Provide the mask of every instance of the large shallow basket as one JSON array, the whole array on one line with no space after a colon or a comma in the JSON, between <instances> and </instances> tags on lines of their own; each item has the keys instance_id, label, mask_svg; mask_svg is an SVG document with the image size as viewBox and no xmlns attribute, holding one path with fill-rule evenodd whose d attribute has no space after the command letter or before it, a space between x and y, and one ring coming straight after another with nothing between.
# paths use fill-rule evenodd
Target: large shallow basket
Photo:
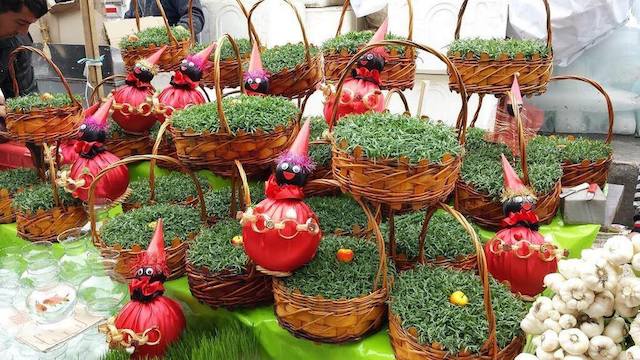
<instances>
[{"instance_id":1,"label":"large shallow basket","mask_svg":"<svg viewBox=\"0 0 640 360\"><path fill-rule=\"evenodd\" d=\"M455 208L481 226L493 229L498 229L505 216L503 212L502 202L488 195L477 190L470 184L465 183L463 180L459 179L456 185L454 196L454 200ZM557 212L560 204L560 199L561 185L559 180L548 194L535 194L538 198L535 211L541 223L549 223L553 219ZM525 185L530 186L528 171L526 147L524 137L524 132L520 115L517 111L516 114L516 120L518 127L520 157L520 161Z\"/></svg>"},{"instance_id":2,"label":"large shallow basket","mask_svg":"<svg viewBox=\"0 0 640 360\"><path fill-rule=\"evenodd\" d=\"M163 7L160 0L156 0L157 7L159 8L169 39L169 43L160 58L157 65L161 71L167 72L177 70L182 60L189 54L189 50L194 39L193 33L192 4L192 0L189 0L188 6L189 10L189 20L191 32L191 38L187 40L178 41L171 31L171 27ZM159 50L162 46L151 45L147 47L131 47L121 49L122 58L127 71L131 71L138 60L149 57ZM137 31L141 32L140 21L138 2L134 0L133 4L136 21Z\"/></svg>"},{"instance_id":3,"label":"large shallow basket","mask_svg":"<svg viewBox=\"0 0 640 360\"><path fill-rule=\"evenodd\" d=\"M308 296L287 288L283 281L274 278L273 283L276 316L280 325L296 336L314 341L326 343L341 343L359 340L368 334L378 330L382 325L384 316L387 310L386 303L388 296L387 265L383 238L379 228L371 212L360 200L356 199L363 209L368 219L369 225L372 229L378 246L379 258L379 265L374 283L373 291L369 294L358 298L338 300L331 300L316 296Z\"/></svg>"},{"instance_id":4,"label":"large shallow basket","mask_svg":"<svg viewBox=\"0 0 640 360\"><path fill-rule=\"evenodd\" d=\"M109 171L119 166L141 161L154 160L159 160L165 162L171 162L180 167L182 171L188 174L195 185L198 195L200 210L200 216L203 224L206 224L207 216L202 190L199 182L193 173L187 168L183 166L176 160L169 157L158 155L137 155L120 160L114 163L102 170L97 174L88 191L89 196L88 201L89 217L93 244L100 250L116 250L119 254L119 262L116 270L122 275L128 278L132 278L131 268L138 258L138 256L146 250L135 244L131 249L124 249L120 247L112 247L104 243L100 236L100 232L97 226L97 216L95 208L95 193L96 185L103 176ZM167 265L170 271L169 279L175 279L180 277L185 273L186 259L186 252L190 242L194 236L187 239L173 239L171 246L165 247L165 251L167 259Z\"/></svg>"},{"instance_id":5,"label":"large shallow basket","mask_svg":"<svg viewBox=\"0 0 640 360\"><path fill-rule=\"evenodd\" d=\"M322 57L320 53L315 56L311 56L310 46L302 19L295 6L290 0L283 0L291 7L295 14L301 30L305 49L305 61L292 69L284 69L277 73L271 74L269 82L269 93L273 95L277 95L289 98L302 98L310 95L315 91L317 86L321 81L323 76ZM259 39L251 21L252 14L258 6L266 0L260 0L251 7L248 16L249 35L257 43L260 48L262 47Z\"/></svg>"},{"instance_id":6,"label":"large shallow basket","mask_svg":"<svg viewBox=\"0 0 640 360\"><path fill-rule=\"evenodd\" d=\"M380 75L380 89L391 89L395 88L403 90L409 88L413 88L415 79L416 69L416 60L417 54L413 48L407 47L404 54L399 54L394 48L386 59L384 69ZM329 81L338 81L340 77L341 72L345 69L351 58L351 55L345 51L339 52L324 53L324 69L325 79ZM408 29L407 39L411 41L413 34L413 9L412 0L407 0L407 6L409 14ZM344 3L339 23L335 37L340 35L346 12L349 7L350 1L346 0Z\"/></svg>"},{"instance_id":7,"label":"large shallow basket","mask_svg":"<svg viewBox=\"0 0 640 360\"><path fill-rule=\"evenodd\" d=\"M0 189L0 224L12 223L16 220L16 216L12 206L12 200L7 189Z\"/></svg>"},{"instance_id":8,"label":"large shallow basket","mask_svg":"<svg viewBox=\"0 0 640 360\"><path fill-rule=\"evenodd\" d=\"M70 105L59 108L50 108L32 109L26 112L7 112L5 120L6 128L8 133L5 136L21 142L25 141L38 143L49 142L53 142L74 136L83 120L82 111L82 106L74 96L68 83L60 70L41 50L28 46L21 46L11 52L9 56L9 64L8 68L13 87L14 94L20 94L19 88L15 72L15 61L18 53L24 51L30 51L40 56L46 61L59 77L64 88L71 101Z\"/></svg>"},{"instance_id":9,"label":"large shallow basket","mask_svg":"<svg viewBox=\"0 0 640 360\"><path fill-rule=\"evenodd\" d=\"M561 180L562 186L571 187L579 185L583 183L596 183L602 188L607 181L609 170L612 160L611 155L606 158L597 160L593 162L586 160L579 163L572 163L565 160L562 165L563 175ZM557 76L550 79L551 81L570 80L580 81L588 84L592 86L603 95L607 107L608 117L608 130L605 142L609 145L613 138L613 130L615 115L613 108L613 104L608 94L605 90L598 82L584 77L567 75L568 76Z\"/></svg>"},{"instance_id":10,"label":"large shallow basket","mask_svg":"<svg viewBox=\"0 0 640 360\"><path fill-rule=\"evenodd\" d=\"M337 143L333 138L332 143L332 166L334 178L340 182L342 188L356 197L363 197L375 203L384 204L395 210L408 207L418 209L445 200L454 189L461 165L461 156L444 156L440 163L429 163L425 161L416 166L400 159L371 160L363 156L360 151L348 152L344 150L347 144ZM348 73L347 69L356 62L359 57L375 46L403 45L423 50L432 54L444 62L457 79L461 90L460 94L462 105L457 122L459 144L464 145L465 140L467 109L467 98L463 83L452 63L443 55L431 48L405 40L390 40L366 46L354 56L343 72L336 90L336 97L340 96L344 82ZM336 119L338 102L335 102L330 129L331 130Z\"/></svg>"},{"instance_id":11,"label":"large shallow basket","mask_svg":"<svg viewBox=\"0 0 640 360\"><path fill-rule=\"evenodd\" d=\"M491 301L491 292L489 286L489 274L483 248L479 241L476 233L463 216L446 204L437 205L456 218L470 235L476 250L477 268L483 289L483 299L488 326L488 336L480 354L451 354L435 344L420 344L417 340L416 336L402 327L402 320L395 314L389 311L389 332L391 343L397 360L416 360L428 359L439 360L447 359L466 360L470 359L503 360L512 359L520 353L524 344L524 340L522 336L514 338L504 349L499 349L497 343L496 320Z\"/></svg>"},{"instance_id":12,"label":"large shallow basket","mask_svg":"<svg viewBox=\"0 0 640 360\"><path fill-rule=\"evenodd\" d=\"M468 94L494 94L501 95L510 89L515 74L519 73L518 81L523 95L539 94L545 92L552 70L553 61L551 19L548 0L542 0L546 9L547 45L549 52L546 57L535 56L530 60L520 54L514 59L501 58L496 60L492 59L486 54L480 55L480 59L475 58L472 54L463 54L457 53L450 56L450 60L457 68L465 85ZM459 11L454 38L459 39L463 16L467 6L468 0L464 0ZM460 88L451 71L449 85L452 90L459 92Z\"/></svg>"},{"instance_id":13,"label":"large shallow basket","mask_svg":"<svg viewBox=\"0 0 640 360\"><path fill-rule=\"evenodd\" d=\"M178 157L180 161L191 168L206 168L221 176L231 176L235 174L235 160L239 160L243 165L247 174L251 176L262 172L270 167L274 161L294 140L299 128L299 116L291 120L287 126L280 126L272 132L257 131L253 133L239 131L233 134L228 124L222 105L222 89L216 81L216 100L220 130L214 133L208 132L201 133L188 130L175 129L172 125L169 129L175 142ZM217 41L218 45L214 55L214 71L217 79L220 72L220 58L223 41L227 38L231 43L237 58L239 59L239 50L231 35L226 34ZM159 138L164 133L164 129L169 125L167 120L163 125L158 134ZM240 90L243 95L246 91L241 86ZM242 79L242 74L238 70L238 77Z\"/></svg>"}]
</instances>

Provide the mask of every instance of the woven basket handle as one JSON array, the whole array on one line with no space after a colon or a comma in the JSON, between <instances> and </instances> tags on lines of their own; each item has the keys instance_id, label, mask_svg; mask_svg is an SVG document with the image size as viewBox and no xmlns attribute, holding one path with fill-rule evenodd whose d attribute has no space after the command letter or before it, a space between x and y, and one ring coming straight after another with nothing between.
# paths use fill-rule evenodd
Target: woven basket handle
<instances>
[{"instance_id":1,"label":"woven basket handle","mask_svg":"<svg viewBox=\"0 0 640 360\"><path fill-rule=\"evenodd\" d=\"M225 116L222 104L223 95L219 79L220 79L220 69L221 53L225 39L229 41L235 53L237 62L239 64L238 69L238 73L239 83L243 85L242 62L239 49L235 41L232 36L228 34L225 34L217 40L217 45L214 54L214 61L213 70L215 87L217 111L219 116L220 128L225 133L231 134L231 130ZM244 86L240 85L240 90L241 94L245 94Z\"/></svg>"},{"instance_id":2,"label":"woven basket handle","mask_svg":"<svg viewBox=\"0 0 640 360\"><path fill-rule=\"evenodd\" d=\"M304 24L300 15L294 4L289 0L281 0L288 4L291 7L295 14L300 27L302 33L303 41L305 48L305 56L308 64L311 68L312 65L312 59L310 51L310 46L305 29ZM250 29L253 27L251 20L253 13L257 7L266 0L260 0L251 7L247 20L248 20L248 25ZM259 48L261 48L261 44L259 42L256 37L256 42Z\"/></svg>"},{"instance_id":3,"label":"woven basket handle","mask_svg":"<svg viewBox=\"0 0 640 360\"><path fill-rule=\"evenodd\" d=\"M400 98L403 104L405 110L405 114L411 115L409 114L411 114L407 99L404 93L400 90L396 88L389 90L385 98L384 108L385 110L389 110L389 106L391 98L393 94L397 94Z\"/></svg>"},{"instance_id":4,"label":"woven basket handle","mask_svg":"<svg viewBox=\"0 0 640 360\"><path fill-rule=\"evenodd\" d=\"M249 207L251 203L250 189L249 188L247 176L241 163L239 160L234 160L234 163L238 172L239 176L241 180L242 188L242 194L245 206L245 207Z\"/></svg>"},{"instance_id":5,"label":"woven basket handle","mask_svg":"<svg viewBox=\"0 0 640 360\"><path fill-rule=\"evenodd\" d=\"M541 0L544 3L546 14L547 42L547 47L551 53L552 51L552 32L550 12L550 8L548 0ZM468 0L464 0L461 6L458 14L457 23L454 35L454 39L459 39L463 16L465 12L467 6Z\"/></svg>"},{"instance_id":6,"label":"woven basket handle","mask_svg":"<svg viewBox=\"0 0 640 360\"><path fill-rule=\"evenodd\" d=\"M57 145L53 150L46 143L42 145L45 153L45 159L49 156L49 180L52 190L52 194L53 200L55 207L60 207L64 208L63 204L60 199L59 194L58 188L56 182L56 173L57 175L56 167L56 163L57 155L53 156L52 154L58 154L59 148Z\"/></svg>"},{"instance_id":7,"label":"woven basket handle","mask_svg":"<svg viewBox=\"0 0 640 360\"><path fill-rule=\"evenodd\" d=\"M412 40L413 34L413 18L414 20L412 0L407 0L408 11L409 15L408 29L407 38L408 40ZM343 5L341 14L338 26L335 37L338 37L341 33L342 28L345 16L350 4L350 0L346 0Z\"/></svg>"},{"instance_id":8,"label":"woven basket handle","mask_svg":"<svg viewBox=\"0 0 640 360\"><path fill-rule=\"evenodd\" d=\"M596 90L602 94L605 100L607 108L608 116L608 131L606 139L606 143L610 144L613 138L613 129L615 117L612 100L609 95L603 87L597 82L591 79L585 77L572 75L566 75L562 76L555 76L550 78L549 81L560 80L574 80L581 81L588 84L592 85Z\"/></svg>"},{"instance_id":9,"label":"woven basket handle","mask_svg":"<svg viewBox=\"0 0 640 360\"><path fill-rule=\"evenodd\" d=\"M152 203L155 201L155 173L156 157L158 153L160 145L164 137L166 130L171 123L170 119L166 119L161 125L160 127L152 148L152 154L154 157L150 160L149 175L149 185L150 193L149 202Z\"/></svg>"},{"instance_id":10,"label":"woven basket handle","mask_svg":"<svg viewBox=\"0 0 640 360\"><path fill-rule=\"evenodd\" d=\"M122 165L127 165L135 162L152 160L154 158L161 161L171 163L180 167L181 171L189 175L195 186L198 194L201 222L206 225L207 219L207 213L202 188L197 178L191 170L185 166L179 161L170 157L162 155L148 155L136 155L125 158L115 162L103 169L96 175L89 188L88 193L88 211L90 219L91 232L94 243L98 241L98 236L96 224L97 216L95 209L95 194L96 186L100 179L105 176L107 172Z\"/></svg>"},{"instance_id":11,"label":"woven basket handle","mask_svg":"<svg viewBox=\"0 0 640 360\"><path fill-rule=\"evenodd\" d=\"M518 141L520 152L520 158L521 166L523 174L523 181L526 186L530 186L530 181L529 177L527 159L526 148L526 144L522 120L520 111L514 111L517 126L518 136ZM515 95L508 90L507 95L510 99L512 104L518 104Z\"/></svg>"},{"instance_id":12,"label":"woven basket handle","mask_svg":"<svg viewBox=\"0 0 640 360\"><path fill-rule=\"evenodd\" d=\"M253 24L249 21L248 25L249 29L248 33L249 39L255 41L259 48L261 48L261 44L256 30ZM248 21L249 19L249 13L243 3L242 0L236 0L236 2L243 13L247 19Z\"/></svg>"},{"instance_id":13,"label":"woven basket handle","mask_svg":"<svg viewBox=\"0 0 640 360\"><path fill-rule=\"evenodd\" d=\"M87 100L88 105L90 106L100 99L97 98L97 94L99 87L104 86L105 83L109 81L121 78L122 79L126 78L126 75L119 74L115 74L105 78L95 86L90 96Z\"/></svg>"},{"instance_id":14,"label":"woven basket handle","mask_svg":"<svg viewBox=\"0 0 640 360\"><path fill-rule=\"evenodd\" d=\"M48 57L40 50L30 46L20 46L11 52L8 60L9 64L8 68L10 77L12 82L13 89L15 96L19 96L20 92L19 86L17 80L15 73L15 65L14 65L18 52L28 51L32 52L38 55L44 59L56 73L60 79L73 105L80 108L83 107L73 95L71 88L66 79L63 75L61 71L52 61L49 57Z\"/></svg>"},{"instance_id":15,"label":"woven basket handle","mask_svg":"<svg viewBox=\"0 0 640 360\"><path fill-rule=\"evenodd\" d=\"M343 86L346 79L350 73L349 69L356 63L361 56L371 49L380 46L389 46L400 45L420 49L433 55L446 64L449 73L453 75L460 90L459 93L462 105L458 117L456 124L458 131L458 139L460 144L464 146L466 135L467 111L467 94L461 77L458 71L448 58L429 46L421 45L409 40L386 40L363 47L358 53L353 56L349 62L344 68L340 76L336 89L335 98L339 99L342 92ZM339 101L334 101L329 129L331 132L336 121Z\"/></svg>"},{"instance_id":16,"label":"woven basket handle","mask_svg":"<svg viewBox=\"0 0 640 360\"><path fill-rule=\"evenodd\" d=\"M373 230L379 254L379 263L374 283L373 289L374 291L380 288L386 288L388 284L388 278L387 259L384 240L383 236L375 216L360 198L352 197L360 205L368 220L368 226ZM344 192L338 181L331 179L316 179L308 182L308 185L328 186L332 186L340 189Z\"/></svg>"}]
</instances>

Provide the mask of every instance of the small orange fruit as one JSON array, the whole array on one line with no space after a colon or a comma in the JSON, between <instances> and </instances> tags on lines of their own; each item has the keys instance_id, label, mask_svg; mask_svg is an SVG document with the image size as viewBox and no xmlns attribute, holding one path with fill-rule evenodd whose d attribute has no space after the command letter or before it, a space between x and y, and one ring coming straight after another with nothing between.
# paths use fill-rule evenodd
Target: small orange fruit
<instances>
[{"instance_id":1,"label":"small orange fruit","mask_svg":"<svg viewBox=\"0 0 640 360\"><path fill-rule=\"evenodd\" d=\"M354 250L341 248L337 251L336 256L339 262L348 263L352 261L354 257L354 252L352 251Z\"/></svg>"},{"instance_id":2,"label":"small orange fruit","mask_svg":"<svg viewBox=\"0 0 640 360\"><path fill-rule=\"evenodd\" d=\"M461 291L456 291L450 295L449 301L453 304L462 307L468 304L469 300L467 296Z\"/></svg>"},{"instance_id":3,"label":"small orange fruit","mask_svg":"<svg viewBox=\"0 0 640 360\"><path fill-rule=\"evenodd\" d=\"M236 235L231 239L231 243L233 246L237 246L239 247L243 246L243 237L240 235Z\"/></svg>"},{"instance_id":4,"label":"small orange fruit","mask_svg":"<svg viewBox=\"0 0 640 360\"><path fill-rule=\"evenodd\" d=\"M41 96L40 96L43 101L49 101L53 99L53 95L47 92L43 93L42 92Z\"/></svg>"}]
</instances>

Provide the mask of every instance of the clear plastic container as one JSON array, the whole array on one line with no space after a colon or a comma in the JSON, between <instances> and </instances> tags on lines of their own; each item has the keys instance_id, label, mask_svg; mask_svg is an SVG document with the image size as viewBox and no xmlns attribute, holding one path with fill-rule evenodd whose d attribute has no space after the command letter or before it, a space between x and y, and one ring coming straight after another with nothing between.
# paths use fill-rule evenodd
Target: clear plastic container
<instances>
[{"instance_id":1,"label":"clear plastic container","mask_svg":"<svg viewBox=\"0 0 640 360\"><path fill-rule=\"evenodd\" d=\"M90 232L79 228L73 228L64 232L58 236L58 241L62 246L64 250L64 254L60 260L60 275L62 280L77 287L85 278L90 276L89 267L87 263L87 253L89 250Z\"/></svg>"},{"instance_id":2,"label":"clear plastic container","mask_svg":"<svg viewBox=\"0 0 640 360\"><path fill-rule=\"evenodd\" d=\"M29 264L27 271L27 275L32 284L32 289L26 298L26 306L32 318L39 324L49 324L58 322L71 316L75 307L77 296L75 288L71 285L60 281L59 276L60 269L57 262L51 258L47 260L42 260L34 264Z\"/></svg>"},{"instance_id":3,"label":"clear plastic container","mask_svg":"<svg viewBox=\"0 0 640 360\"><path fill-rule=\"evenodd\" d=\"M103 316L108 317L113 315L123 306L129 295L127 282L125 278L118 274L115 270L117 264L116 255L111 253L103 253L104 256L98 256L94 254L89 254L87 260L91 275L80 284L78 290L79 303L85 306L89 313L98 316Z\"/></svg>"}]
</instances>

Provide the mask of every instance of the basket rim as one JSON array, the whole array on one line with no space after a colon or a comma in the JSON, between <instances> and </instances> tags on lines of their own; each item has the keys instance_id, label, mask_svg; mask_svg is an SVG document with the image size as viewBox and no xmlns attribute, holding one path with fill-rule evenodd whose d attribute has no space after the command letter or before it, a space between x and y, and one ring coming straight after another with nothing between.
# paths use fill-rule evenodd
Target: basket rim
<instances>
[{"instance_id":1,"label":"basket rim","mask_svg":"<svg viewBox=\"0 0 640 360\"><path fill-rule=\"evenodd\" d=\"M234 278L247 278L251 277L251 274L247 272L250 263L245 264L242 273L238 274L224 273L230 271L225 267L222 271L214 272L205 266L197 266L191 263L187 257L186 263L187 273L194 273L209 278L218 278L226 280ZM256 271L254 277L266 277L266 275Z\"/></svg>"},{"instance_id":2,"label":"basket rim","mask_svg":"<svg viewBox=\"0 0 640 360\"><path fill-rule=\"evenodd\" d=\"M477 66L483 65L487 66L493 63L505 63L529 65L530 64L541 64L543 65L552 64L554 58L552 53L546 56L541 56L536 59L524 57L520 58L509 58L499 59L488 57L490 58L482 58L478 55L470 58L466 56L468 54L463 55L459 52L447 53L447 56L458 68L462 67ZM476 53L467 53L471 55Z\"/></svg>"},{"instance_id":3,"label":"basket rim","mask_svg":"<svg viewBox=\"0 0 640 360\"><path fill-rule=\"evenodd\" d=\"M443 162L442 159L438 162L434 162L428 161L426 165L413 164L410 162L404 163L400 161L400 158L372 159L368 158L364 153L359 158L342 148L332 139L332 151L343 154L351 161L360 162L366 162L395 168L414 169L425 168L421 171L417 171L417 173L428 171L428 169L435 168L446 168L462 160L464 150L461 150L461 153L451 157Z\"/></svg>"},{"instance_id":4,"label":"basket rim","mask_svg":"<svg viewBox=\"0 0 640 360\"><path fill-rule=\"evenodd\" d=\"M124 53L144 51L148 50L149 51L159 49L165 46L169 49L173 48L180 49L184 48L185 43L188 44L192 41L190 38L180 40L176 40L177 42L173 44L170 40L168 43L160 45L154 43L147 46L130 46L125 48L121 48L121 52Z\"/></svg>"},{"instance_id":5,"label":"basket rim","mask_svg":"<svg viewBox=\"0 0 640 360\"><path fill-rule=\"evenodd\" d=\"M327 306L334 311L343 306L351 306L355 303L359 303L366 304L381 296L385 299L378 302L386 303L386 298L388 298L389 292L388 288L382 286L372 291L366 295L353 298L336 300L324 298L317 295L312 296L303 294L297 289L291 289L287 287L282 280L275 278L273 280L273 288L281 291L288 298L297 301L306 301L311 303L320 307Z\"/></svg>"},{"instance_id":6,"label":"basket rim","mask_svg":"<svg viewBox=\"0 0 640 360\"><path fill-rule=\"evenodd\" d=\"M99 247L111 249L120 252L124 252L129 253L133 255L141 254L147 251L144 249L138 244L142 249L139 251L135 251L130 248L124 248L116 249L114 245L110 245L106 244L100 235L100 230L98 230L96 235L97 241L92 242ZM165 252L170 252L177 251L181 250L184 246L189 244L197 235L197 233L191 233L187 235L187 239L177 238L171 240L177 240L181 241L179 243L164 247ZM189 239L190 235L194 238Z\"/></svg>"},{"instance_id":7,"label":"basket rim","mask_svg":"<svg viewBox=\"0 0 640 360\"><path fill-rule=\"evenodd\" d=\"M218 131L214 132L208 131L197 132L190 128L184 129L174 127L172 122L169 126L169 130L172 136L174 136L174 142L176 141L175 136L176 134L180 137L196 137L200 138L204 136L207 137L236 138L261 138L278 135L289 132L290 130L298 125L297 116L293 117L295 118L290 119L286 125L282 124L278 125L273 131L266 131L259 129L253 132L243 132L239 134L228 133L220 127L219 127Z\"/></svg>"},{"instance_id":8,"label":"basket rim","mask_svg":"<svg viewBox=\"0 0 640 360\"><path fill-rule=\"evenodd\" d=\"M492 197L493 202L500 203L499 197L497 200L493 197L485 192L480 191L476 189L474 185L466 182L460 177L456 182L456 187L462 187L466 191L480 195L486 198ZM556 190L557 186L561 183L561 179L558 179L549 192L545 193L538 193L534 194L538 197L538 199L546 197L553 194Z\"/></svg>"},{"instance_id":9,"label":"basket rim","mask_svg":"<svg viewBox=\"0 0 640 360\"><path fill-rule=\"evenodd\" d=\"M39 208L34 211L22 211L19 209L15 209L16 214L26 217L38 216L43 214L50 213L54 212L54 211L59 209L63 212L70 212L75 211L79 209L85 211L84 205L77 205L73 204L75 205L55 206L50 209L46 210Z\"/></svg>"}]
</instances>

